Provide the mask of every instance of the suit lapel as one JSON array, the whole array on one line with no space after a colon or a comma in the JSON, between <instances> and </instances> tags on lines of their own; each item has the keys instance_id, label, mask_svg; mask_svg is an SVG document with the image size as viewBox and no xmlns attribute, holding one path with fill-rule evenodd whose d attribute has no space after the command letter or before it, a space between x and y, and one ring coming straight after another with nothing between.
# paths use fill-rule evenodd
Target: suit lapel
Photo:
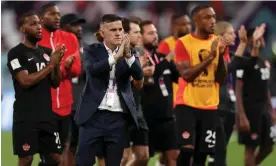
<instances>
[{"instance_id":1,"label":"suit lapel","mask_svg":"<svg viewBox=\"0 0 276 166\"><path fill-rule=\"evenodd\" d=\"M100 43L100 44L95 54L96 58L96 59L101 60L105 59L109 57L108 53L103 43ZM107 72L105 73L107 74L103 74L103 76L105 79L106 86L108 86L110 76L109 72L111 72L109 71Z\"/></svg>"},{"instance_id":2,"label":"suit lapel","mask_svg":"<svg viewBox=\"0 0 276 166\"><path fill-rule=\"evenodd\" d=\"M109 57L108 53L103 43L100 43L98 50L97 48L96 58L99 60L104 59Z\"/></svg>"}]
</instances>

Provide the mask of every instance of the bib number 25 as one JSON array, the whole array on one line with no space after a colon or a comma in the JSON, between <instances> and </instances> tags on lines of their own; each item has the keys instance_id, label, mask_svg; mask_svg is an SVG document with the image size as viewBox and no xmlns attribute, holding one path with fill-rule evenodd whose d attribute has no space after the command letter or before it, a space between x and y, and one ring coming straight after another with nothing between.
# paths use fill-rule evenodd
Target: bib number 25
<instances>
[{"instance_id":1,"label":"bib number 25","mask_svg":"<svg viewBox=\"0 0 276 166\"><path fill-rule=\"evenodd\" d=\"M208 145L208 148L213 148L215 146L216 140L216 132L211 130L207 130L206 133L205 141Z\"/></svg>"}]
</instances>

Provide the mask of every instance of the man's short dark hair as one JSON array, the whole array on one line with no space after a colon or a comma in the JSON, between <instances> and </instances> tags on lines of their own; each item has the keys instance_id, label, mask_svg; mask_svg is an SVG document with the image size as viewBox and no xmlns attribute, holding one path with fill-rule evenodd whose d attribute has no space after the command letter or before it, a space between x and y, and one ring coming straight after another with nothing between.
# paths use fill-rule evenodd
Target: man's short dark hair
<instances>
[{"instance_id":1,"label":"man's short dark hair","mask_svg":"<svg viewBox=\"0 0 276 166\"><path fill-rule=\"evenodd\" d=\"M134 21L138 23L139 24L143 21L140 17L134 16L130 16L129 19Z\"/></svg>"},{"instance_id":2,"label":"man's short dark hair","mask_svg":"<svg viewBox=\"0 0 276 166\"><path fill-rule=\"evenodd\" d=\"M116 21L121 21L122 19L122 18L115 14L107 14L103 16L101 20L101 24L106 23L108 23Z\"/></svg>"},{"instance_id":3,"label":"man's short dark hair","mask_svg":"<svg viewBox=\"0 0 276 166\"><path fill-rule=\"evenodd\" d=\"M18 22L20 27L25 24L26 18L30 16L36 15L37 14L33 12L29 12L24 14L19 18L19 21Z\"/></svg>"},{"instance_id":4,"label":"man's short dark hair","mask_svg":"<svg viewBox=\"0 0 276 166\"><path fill-rule=\"evenodd\" d=\"M48 8L56 6L56 3L52 2L48 2L50 3L47 3L41 6L39 11L39 15L41 16L45 14L47 12Z\"/></svg>"},{"instance_id":5,"label":"man's short dark hair","mask_svg":"<svg viewBox=\"0 0 276 166\"><path fill-rule=\"evenodd\" d=\"M171 20L171 24L176 24L177 19L181 18L183 16L188 15L185 13L179 13L172 15Z\"/></svg>"},{"instance_id":6,"label":"man's short dark hair","mask_svg":"<svg viewBox=\"0 0 276 166\"><path fill-rule=\"evenodd\" d=\"M192 10L191 15L192 18L200 11L203 9L210 8L212 7L209 5L199 5L197 6Z\"/></svg>"},{"instance_id":7,"label":"man's short dark hair","mask_svg":"<svg viewBox=\"0 0 276 166\"><path fill-rule=\"evenodd\" d=\"M144 32L144 28L143 30L144 26L153 24L152 21L148 20L144 20L146 21L142 21L139 26L140 26L141 32L142 35Z\"/></svg>"},{"instance_id":8,"label":"man's short dark hair","mask_svg":"<svg viewBox=\"0 0 276 166\"><path fill-rule=\"evenodd\" d=\"M133 23L139 25L139 22L138 21L127 18L123 18L122 22L123 28L126 33L129 33L131 28L130 27L130 23Z\"/></svg>"}]
</instances>

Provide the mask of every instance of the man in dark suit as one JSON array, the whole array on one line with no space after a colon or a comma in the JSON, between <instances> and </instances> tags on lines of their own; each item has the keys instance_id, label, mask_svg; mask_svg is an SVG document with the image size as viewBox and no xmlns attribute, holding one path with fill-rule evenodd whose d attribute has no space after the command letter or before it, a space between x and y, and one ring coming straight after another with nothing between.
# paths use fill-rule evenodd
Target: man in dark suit
<instances>
[{"instance_id":1,"label":"man in dark suit","mask_svg":"<svg viewBox=\"0 0 276 166\"><path fill-rule=\"evenodd\" d=\"M131 54L129 36L124 34L121 18L112 14L107 14L102 17L100 31L101 36L104 38L104 42L90 45L84 49L84 61L83 65L86 72L86 84L83 91L75 119L77 124L80 125L79 138L79 147L77 153L77 166L92 166L95 162L95 158L96 146L98 142L103 141L104 143L105 160L106 166L119 166L122 157L123 149L122 142L128 122L134 122L138 127L135 104L131 88L130 77L139 82L138 83L143 84L143 71L137 59Z\"/></svg>"}]
</instances>

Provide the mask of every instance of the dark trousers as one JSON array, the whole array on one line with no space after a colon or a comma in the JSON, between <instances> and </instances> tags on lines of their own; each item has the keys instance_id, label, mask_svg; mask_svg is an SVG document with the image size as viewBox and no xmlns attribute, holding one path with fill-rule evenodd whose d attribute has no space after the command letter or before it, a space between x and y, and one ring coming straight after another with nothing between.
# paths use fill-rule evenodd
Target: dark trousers
<instances>
[{"instance_id":1,"label":"dark trousers","mask_svg":"<svg viewBox=\"0 0 276 166\"><path fill-rule=\"evenodd\" d=\"M76 151L78 145L79 131L79 126L75 123L74 119L76 112L76 110L72 110L72 112L70 116L71 118L70 136L69 139L70 137L70 148L71 150L75 155Z\"/></svg>"},{"instance_id":2,"label":"dark trousers","mask_svg":"<svg viewBox=\"0 0 276 166\"><path fill-rule=\"evenodd\" d=\"M219 110L219 117L217 126L216 131L217 134L216 139L215 155L211 157L215 158L215 162L209 165L221 166L225 166L227 165L226 160L227 150L227 146L232 134L235 121L235 113L224 111Z\"/></svg>"},{"instance_id":3,"label":"dark trousers","mask_svg":"<svg viewBox=\"0 0 276 166\"><path fill-rule=\"evenodd\" d=\"M113 112L104 110L97 110L97 112L84 124L80 126L79 131L79 146L77 151L76 162L76 166L90 166L95 164L95 158L98 145L102 140L105 156L105 160L106 166L119 166L121 161L122 156L124 147L120 141L124 140L126 129L126 117L124 113Z\"/></svg>"}]
</instances>

